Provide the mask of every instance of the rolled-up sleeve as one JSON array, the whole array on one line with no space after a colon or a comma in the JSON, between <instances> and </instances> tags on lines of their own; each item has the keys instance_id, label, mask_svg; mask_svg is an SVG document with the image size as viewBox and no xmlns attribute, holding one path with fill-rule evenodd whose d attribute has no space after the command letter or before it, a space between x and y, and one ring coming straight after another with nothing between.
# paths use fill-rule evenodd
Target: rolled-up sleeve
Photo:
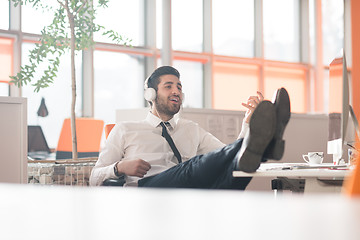
<instances>
[{"instance_id":1,"label":"rolled-up sleeve","mask_svg":"<svg viewBox=\"0 0 360 240\"><path fill-rule=\"evenodd\" d=\"M107 179L116 177L113 170L116 163L117 162L122 160L124 155L124 143L123 132L119 124L115 126L110 133L107 140L104 148L101 152L99 156L98 160L92 170L89 181L91 186L97 186L101 185L103 181Z\"/></svg>"}]
</instances>

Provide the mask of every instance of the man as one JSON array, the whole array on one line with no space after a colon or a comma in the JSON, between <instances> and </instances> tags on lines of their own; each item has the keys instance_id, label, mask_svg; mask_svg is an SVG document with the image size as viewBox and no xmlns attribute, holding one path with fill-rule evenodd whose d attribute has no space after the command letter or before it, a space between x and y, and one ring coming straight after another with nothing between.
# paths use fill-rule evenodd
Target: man
<instances>
[{"instance_id":1,"label":"man","mask_svg":"<svg viewBox=\"0 0 360 240\"><path fill-rule=\"evenodd\" d=\"M191 121L183 119L174 119L174 115L179 112L183 97L179 71L169 66L163 66L154 71L145 83L145 97L151 105L151 110L144 121L118 123L109 134L106 145L92 171L90 185L101 185L104 180L111 178L125 176L126 186L155 187L204 188L233 189L245 189L251 178L234 178L231 173L235 170L241 170L247 172L255 172L262 161L267 161L263 157L269 156L276 159L281 159L284 148L282 137L286 125L290 117L290 105L289 98L285 89L279 90L274 104L264 99L259 91L257 96L250 97L247 103L242 104L248 108L239 139L232 144L226 145Z\"/></svg>"}]
</instances>

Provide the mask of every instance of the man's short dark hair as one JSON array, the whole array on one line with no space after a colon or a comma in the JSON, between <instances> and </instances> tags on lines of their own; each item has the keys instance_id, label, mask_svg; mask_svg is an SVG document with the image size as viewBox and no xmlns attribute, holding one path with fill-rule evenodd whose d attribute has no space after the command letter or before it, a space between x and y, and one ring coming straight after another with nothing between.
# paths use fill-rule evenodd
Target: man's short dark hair
<instances>
[{"instance_id":1,"label":"man's short dark hair","mask_svg":"<svg viewBox=\"0 0 360 240\"><path fill-rule=\"evenodd\" d=\"M170 66L164 66L157 68L150 76L147 81L147 87L149 88L153 88L157 91L158 90L159 78L164 75L173 75L180 79L180 73L174 67Z\"/></svg>"}]
</instances>

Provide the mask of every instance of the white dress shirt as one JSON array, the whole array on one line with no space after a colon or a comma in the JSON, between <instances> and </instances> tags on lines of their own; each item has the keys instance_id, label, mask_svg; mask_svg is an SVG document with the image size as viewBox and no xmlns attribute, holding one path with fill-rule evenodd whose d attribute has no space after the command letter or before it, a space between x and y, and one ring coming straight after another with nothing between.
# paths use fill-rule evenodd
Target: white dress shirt
<instances>
[{"instance_id":1,"label":"white dress shirt","mask_svg":"<svg viewBox=\"0 0 360 240\"><path fill-rule=\"evenodd\" d=\"M97 162L92 171L90 178L90 185L101 185L105 179L116 177L114 173L114 166L117 161L129 161L137 159L143 159L151 164L151 168L144 177L152 176L164 171L176 165L178 162L166 139L162 135L162 127L159 125L162 120L149 112L145 120L134 122L125 122L117 123L112 130L109 135L104 148L100 154ZM226 145L203 129L197 123L184 119L176 119L172 118L169 122L171 126L168 131L181 155L182 161L186 161L194 156L207 153ZM126 183L125 186L137 186L138 177L129 176L125 176Z\"/></svg>"}]
</instances>

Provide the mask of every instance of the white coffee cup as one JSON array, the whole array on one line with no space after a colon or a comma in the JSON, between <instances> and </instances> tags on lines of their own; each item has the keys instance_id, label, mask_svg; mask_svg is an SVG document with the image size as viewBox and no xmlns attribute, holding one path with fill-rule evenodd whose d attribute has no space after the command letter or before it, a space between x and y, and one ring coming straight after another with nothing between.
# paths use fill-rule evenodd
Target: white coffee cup
<instances>
[{"instance_id":1,"label":"white coffee cup","mask_svg":"<svg viewBox=\"0 0 360 240\"><path fill-rule=\"evenodd\" d=\"M303 154L302 156L305 162L306 162L311 165L316 164L321 164L323 162L324 154L323 152L308 152L308 154Z\"/></svg>"}]
</instances>

